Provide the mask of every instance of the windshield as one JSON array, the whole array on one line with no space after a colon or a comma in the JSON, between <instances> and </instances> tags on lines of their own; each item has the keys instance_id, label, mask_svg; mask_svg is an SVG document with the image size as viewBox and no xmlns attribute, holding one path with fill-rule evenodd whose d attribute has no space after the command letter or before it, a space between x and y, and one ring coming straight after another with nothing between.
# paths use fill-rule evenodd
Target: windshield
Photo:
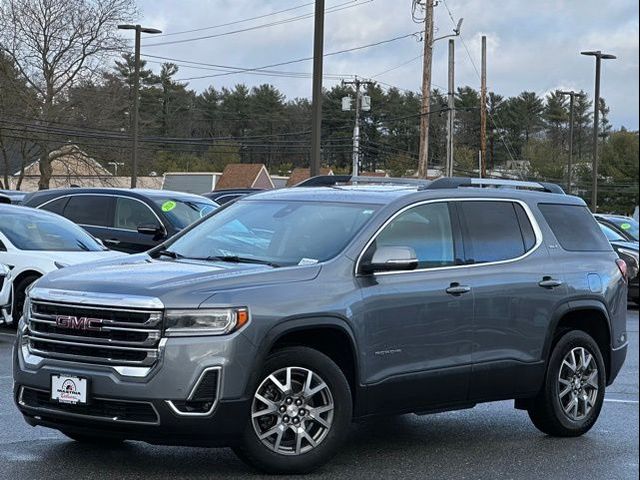
<instances>
[{"instance_id":1,"label":"windshield","mask_svg":"<svg viewBox=\"0 0 640 480\"><path fill-rule=\"evenodd\" d=\"M635 220L631 218L609 218L609 221L615 224L618 228L622 230L636 241L638 241L639 237L639 223Z\"/></svg>"},{"instance_id":2,"label":"windshield","mask_svg":"<svg viewBox=\"0 0 640 480\"><path fill-rule=\"evenodd\" d=\"M247 200L237 202L199 225L169 246L170 251L181 257L203 259L268 263L277 266L313 264L327 260L337 255L364 225L375 211L376 207L368 205L321 202L277 201L252 201Z\"/></svg>"},{"instance_id":3,"label":"windshield","mask_svg":"<svg viewBox=\"0 0 640 480\"><path fill-rule=\"evenodd\" d=\"M216 209L219 206L214 202L204 198L193 201L181 199L169 198L160 198L154 199L154 201L173 225L178 229L182 229L207 215Z\"/></svg>"},{"instance_id":4,"label":"windshield","mask_svg":"<svg viewBox=\"0 0 640 480\"><path fill-rule=\"evenodd\" d=\"M20 250L41 251L102 251L106 249L83 229L60 216L44 214L31 214L23 210L17 212L3 212L0 218L0 230L14 246Z\"/></svg>"},{"instance_id":5,"label":"windshield","mask_svg":"<svg viewBox=\"0 0 640 480\"><path fill-rule=\"evenodd\" d=\"M609 227L605 225L601 224L600 223L600 227L603 232L609 241L626 241L626 239Z\"/></svg>"}]
</instances>

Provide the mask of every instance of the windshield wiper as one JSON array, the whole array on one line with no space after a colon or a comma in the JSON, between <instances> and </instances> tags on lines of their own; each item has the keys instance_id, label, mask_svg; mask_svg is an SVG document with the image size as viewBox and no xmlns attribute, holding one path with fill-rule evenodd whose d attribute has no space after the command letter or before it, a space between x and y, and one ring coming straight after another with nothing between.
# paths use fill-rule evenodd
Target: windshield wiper
<instances>
[{"instance_id":1,"label":"windshield wiper","mask_svg":"<svg viewBox=\"0 0 640 480\"><path fill-rule=\"evenodd\" d=\"M172 258L172 259L176 259L183 258L183 256L173 251L164 249L157 252L156 251L157 256L164 256Z\"/></svg>"},{"instance_id":2,"label":"windshield wiper","mask_svg":"<svg viewBox=\"0 0 640 480\"><path fill-rule=\"evenodd\" d=\"M266 265L270 266L274 268L278 268L281 266L276 263L261 259L246 257L242 257L235 255L223 255L219 256L211 256L204 258L198 260L213 261L219 261L233 263L257 264Z\"/></svg>"}]
</instances>

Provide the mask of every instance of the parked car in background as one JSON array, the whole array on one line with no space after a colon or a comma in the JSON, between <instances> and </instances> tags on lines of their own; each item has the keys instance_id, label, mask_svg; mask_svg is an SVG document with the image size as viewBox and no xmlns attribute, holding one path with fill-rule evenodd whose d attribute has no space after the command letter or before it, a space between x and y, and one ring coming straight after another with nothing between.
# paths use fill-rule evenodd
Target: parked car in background
<instances>
[{"instance_id":1,"label":"parked car in background","mask_svg":"<svg viewBox=\"0 0 640 480\"><path fill-rule=\"evenodd\" d=\"M9 321L9 313L11 309L11 296L12 292L11 279L11 268L7 265L0 263L0 323Z\"/></svg>"},{"instance_id":2,"label":"parked car in background","mask_svg":"<svg viewBox=\"0 0 640 480\"><path fill-rule=\"evenodd\" d=\"M589 431L598 420L607 387L615 381L628 349L626 264L617 256L582 199L563 194L559 186L526 182L448 178L419 186L340 186L273 190L244 197L148 252L88 269L72 267L46 275L30 292L13 353L14 400L28 424L57 429L75 441L96 443L104 448L127 439L174 445L231 446L242 459L269 473L306 473L329 461L346 439L352 419L412 412L422 414L474 407L477 403L513 399L515 408L526 410L535 427L553 437L577 437ZM67 318L84 320L81 332ZM61 319L54 326L42 323L53 318Z\"/></svg>"},{"instance_id":3,"label":"parked car in background","mask_svg":"<svg viewBox=\"0 0 640 480\"><path fill-rule=\"evenodd\" d=\"M262 191L261 189L247 188L249 189L231 189L215 190L211 192L203 195L212 200L221 205L245 196L251 194Z\"/></svg>"},{"instance_id":4,"label":"parked car in background","mask_svg":"<svg viewBox=\"0 0 640 480\"><path fill-rule=\"evenodd\" d=\"M639 251L640 245L637 241L633 242L624 237L616 230L604 223L599 223L600 227L603 232L620 258L627 264L627 274L629 281L628 299L640 305L640 268Z\"/></svg>"},{"instance_id":5,"label":"parked car in background","mask_svg":"<svg viewBox=\"0 0 640 480\"><path fill-rule=\"evenodd\" d=\"M7 196L1 193L0 194L0 204L10 204L12 203L10 198Z\"/></svg>"},{"instance_id":6,"label":"parked car in background","mask_svg":"<svg viewBox=\"0 0 640 480\"><path fill-rule=\"evenodd\" d=\"M11 307L14 324L22 313L26 289L35 281L48 272L76 264L123 256L124 254L108 250L84 230L72 222L55 214L19 206L0 205L0 264L8 265L11 269L12 303Z\"/></svg>"},{"instance_id":7,"label":"parked car in background","mask_svg":"<svg viewBox=\"0 0 640 480\"><path fill-rule=\"evenodd\" d=\"M15 190L0 190L0 197L8 197L10 201L10 203L15 204L21 204L21 203L26 195L26 192ZM0 203L3 203L2 199L0 198ZM6 203L8 202L3 202Z\"/></svg>"},{"instance_id":8,"label":"parked car in background","mask_svg":"<svg viewBox=\"0 0 640 480\"><path fill-rule=\"evenodd\" d=\"M624 216L614 215L594 214L598 222L614 230L621 236L628 241L635 242L639 242L639 222L632 218Z\"/></svg>"},{"instance_id":9,"label":"parked car in background","mask_svg":"<svg viewBox=\"0 0 640 480\"><path fill-rule=\"evenodd\" d=\"M29 194L24 201L24 205L57 213L80 225L111 249L128 253L136 253L145 251L161 243L189 225L215 210L219 205L207 198L197 195L162 190L86 188L67 189L42 191Z\"/></svg>"}]
</instances>

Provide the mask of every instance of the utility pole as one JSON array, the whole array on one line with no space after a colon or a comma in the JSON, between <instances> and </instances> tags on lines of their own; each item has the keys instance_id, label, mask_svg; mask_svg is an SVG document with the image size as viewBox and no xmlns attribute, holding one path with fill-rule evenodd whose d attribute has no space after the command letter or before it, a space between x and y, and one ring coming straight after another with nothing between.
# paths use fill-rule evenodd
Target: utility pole
<instances>
[{"instance_id":1,"label":"utility pole","mask_svg":"<svg viewBox=\"0 0 640 480\"><path fill-rule=\"evenodd\" d=\"M322 102L323 57L324 43L324 24L325 4L325 0L315 0L314 46L313 65L312 108L311 158L310 165L310 177L320 175L321 153Z\"/></svg>"},{"instance_id":2,"label":"utility pole","mask_svg":"<svg viewBox=\"0 0 640 480\"><path fill-rule=\"evenodd\" d=\"M360 168L360 160L359 156L360 152L360 113L363 108L362 99L360 92L360 88L362 85L371 86L374 82L361 80L356 76L353 81L343 81L341 85L353 85L355 90L355 121L353 137L352 169L352 176L358 176Z\"/></svg>"},{"instance_id":3,"label":"utility pole","mask_svg":"<svg viewBox=\"0 0 640 480\"><path fill-rule=\"evenodd\" d=\"M487 89L486 85L487 67L486 36L482 36L482 55L481 60L482 64L481 69L481 89L480 106L481 136L480 140L481 148L481 177L484 178L487 176L487 169L486 152L487 148L486 141L487 115Z\"/></svg>"},{"instance_id":4,"label":"utility pole","mask_svg":"<svg viewBox=\"0 0 640 480\"><path fill-rule=\"evenodd\" d=\"M138 141L139 119L139 94L140 72L140 53L141 33L156 34L162 33L161 30L143 27L140 25L133 25L125 24L123 25L118 25L118 29L125 30L135 30L134 76L133 96L132 139L132 165L131 188L135 188L137 184L138 156Z\"/></svg>"},{"instance_id":5,"label":"utility pole","mask_svg":"<svg viewBox=\"0 0 640 480\"><path fill-rule=\"evenodd\" d=\"M570 97L570 108L569 131L569 156L568 161L567 184L567 189L569 194L573 193L572 192L572 181L573 159L574 133L574 109L575 97L583 97L584 95L578 92L572 91L560 91L559 94Z\"/></svg>"},{"instance_id":6,"label":"utility pole","mask_svg":"<svg viewBox=\"0 0 640 480\"><path fill-rule=\"evenodd\" d=\"M422 104L420 122L420 143L419 154L418 177L423 178L427 178L428 170L428 141L429 137L431 78L432 62L434 21L433 16L434 0L425 0L425 22L424 41L423 64L422 93Z\"/></svg>"},{"instance_id":7,"label":"utility pole","mask_svg":"<svg viewBox=\"0 0 640 480\"><path fill-rule=\"evenodd\" d=\"M448 49L448 91L447 114L447 155L445 172L445 176L449 177L453 177L454 157L454 130L455 108L455 100L454 96L455 86L454 82L455 54L455 41L450 38Z\"/></svg>"},{"instance_id":8,"label":"utility pole","mask_svg":"<svg viewBox=\"0 0 640 480\"><path fill-rule=\"evenodd\" d=\"M596 59L595 84L594 105L593 149L592 180L592 203L591 208L593 213L597 213L598 189L598 146L599 114L600 92L601 60L604 59L616 59L616 56L609 54L602 53L601 51L585 51L580 54L588 56L594 56Z\"/></svg>"}]
</instances>

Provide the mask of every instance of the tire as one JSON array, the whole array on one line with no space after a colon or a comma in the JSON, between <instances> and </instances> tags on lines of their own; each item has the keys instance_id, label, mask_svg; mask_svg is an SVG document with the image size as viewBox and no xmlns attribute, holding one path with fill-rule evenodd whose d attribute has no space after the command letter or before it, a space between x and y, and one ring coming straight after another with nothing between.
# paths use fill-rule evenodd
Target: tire
<instances>
[{"instance_id":1,"label":"tire","mask_svg":"<svg viewBox=\"0 0 640 480\"><path fill-rule=\"evenodd\" d=\"M240 443L234 450L241 459L258 470L272 474L301 474L311 472L330 460L337 451L345 438L352 419L352 398L349 385L342 371L330 358L316 350L305 347L288 347L274 352L267 357L262 372L252 392L251 408L247 413L247 422ZM270 412L258 416L254 419L252 413L264 412ZM275 432L260 439L259 434L266 435L270 430ZM280 388L270 377L278 380ZM304 428L304 435L296 434ZM257 395L266 401L258 400Z\"/></svg>"},{"instance_id":2,"label":"tire","mask_svg":"<svg viewBox=\"0 0 640 480\"><path fill-rule=\"evenodd\" d=\"M122 444L124 441L124 439L112 437L106 437L66 432L61 432L70 439L79 443L91 445L110 446L116 446Z\"/></svg>"},{"instance_id":3,"label":"tire","mask_svg":"<svg viewBox=\"0 0 640 480\"><path fill-rule=\"evenodd\" d=\"M560 437L574 437L582 435L592 428L599 416L604 400L606 381L606 371L602 355L598 346L591 336L582 331L569 331L561 336L556 343L550 357L543 387L528 409L529 416L536 428L548 435ZM574 377L574 369L579 374L585 363L584 373ZM580 356L584 350L586 363ZM572 351L575 356L573 361L571 357ZM590 381L583 381L588 376ZM597 367L597 373L592 369Z\"/></svg>"},{"instance_id":4,"label":"tire","mask_svg":"<svg viewBox=\"0 0 640 480\"><path fill-rule=\"evenodd\" d=\"M27 275L18 282L13 284L13 300L11 316L12 316L12 324L13 328L17 328L18 322L21 317L26 297L26 289L35 281L40 277L37 275Z\"/></svg>"}]
</instances>

